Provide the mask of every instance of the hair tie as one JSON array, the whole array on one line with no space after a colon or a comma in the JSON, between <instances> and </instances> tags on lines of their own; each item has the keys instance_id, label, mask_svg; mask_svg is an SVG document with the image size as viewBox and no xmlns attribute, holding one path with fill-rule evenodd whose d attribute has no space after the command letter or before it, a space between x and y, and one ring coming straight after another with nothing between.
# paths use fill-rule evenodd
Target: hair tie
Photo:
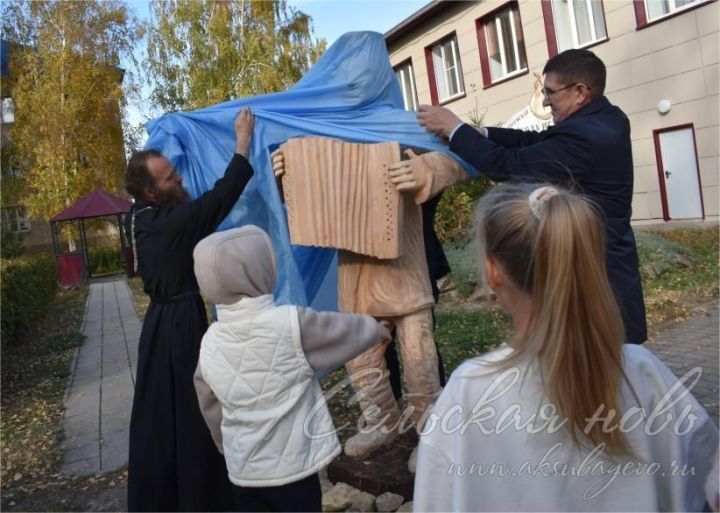
<instances>
[{"instance_id":1,"label":"hair tie","mask_svg":"<svg viewBox=\"0 0 720 513\"><path fill-rule=\"evenodd\" d=\"M538 219L540 219L543 212L545 204L548 199L558 194L558 190L550 186L544 186L536 189L529 195L528 200L529 207L533 214Z\"/></svg>"}]
</instances>

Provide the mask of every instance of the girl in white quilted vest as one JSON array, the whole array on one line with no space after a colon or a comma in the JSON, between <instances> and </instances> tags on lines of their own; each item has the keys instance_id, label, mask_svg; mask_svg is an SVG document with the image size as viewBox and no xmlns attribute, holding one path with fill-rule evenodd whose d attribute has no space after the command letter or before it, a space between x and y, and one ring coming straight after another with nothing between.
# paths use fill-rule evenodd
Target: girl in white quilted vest
<instances>
[{"instance_id":1,"label":"girl in white quilted vest","mask_svg":"<svg viewBox=\"0 0 720 513\"><path fill-rule=\"evenodd\" d=\"M507 185L494 188L479 202L477 224L484 276L514 323L514 332L502 347L468 361L455 370L424 425L419 446L413 504L416 511L702 511L705 500L704 486L718 443L718 428L688 390L659 359L642 346L625 344L622 317L606 275L604 231L594 208L582 197L551 186ZM686 384L690 387L697 379L696 373Z\"/></svg>"},{"instance_id":2,"label":"girl in white quilted vest","mask_svg":"<svg viewBox=\"0 0 720 513\"><path fill-rule=\"evenodd\" d=\"M324 312L288 305L275 307L272 294L276 281L275 258L270 238L258 227L246 226L211 235L200 242L194 250L195 272L201 292L217 306L217 321L211 324L202 341L195 382L201 409L219 450L224 453L230 481L234 484L237 511L321 511L321 493L318 472L332 461L341 449L321 388L316 378L318 374L337 367L377 343L389 343L388 325L369 316Z\"/></svg>"}]
</instances>

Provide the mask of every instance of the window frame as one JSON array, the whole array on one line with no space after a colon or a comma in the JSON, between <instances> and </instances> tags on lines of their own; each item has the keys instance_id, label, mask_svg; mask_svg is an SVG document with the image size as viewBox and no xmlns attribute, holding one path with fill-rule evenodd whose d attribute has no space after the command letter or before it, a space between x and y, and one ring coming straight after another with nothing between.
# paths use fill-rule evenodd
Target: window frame
<instances>
[{"instance_id":1,"label":"window frame","mask_svg":"<svg viewBox=\"0 0 720 513\"><path fill-rule=\"evenodd\" d=\"M462 69L461 57L456 32L454 31L432 43L424 48L430 91L432 105L444 105L467 96L464 82L464 76ZM433 57L433 49L448 42L449 41L454 41L454 45L452 45L453 53L456 59L454 63L456 79L458 83L459 92L444 99L440 99Z\"/></svg>"},{"instance_id":2,"label":"window frame","mask_svg":"<svg viewBox=\"0 0 720 513\"><path fill-rule=\"evenodd\" d=\"M399 79L401 89L403 97L403 102L405 110L411 111L415 111L418 109L419 103L414 75L414 68L412 62L412 58L409 57L393 67L393 69L397 76L401 69L409 65L410 87L414 104L410 110L406 104L405 106L406 95L405 97L406 86L403 80Z\"/></svg>"},{"instance_id":3,"label":"window frame","mask_svg":"<svg viewBox=\"0 0 720 513\"><path fill-rule=\"evenodd\" d=\"M491 87L519 77L529 73L530 67L527 56L527 50L525 46L524 33L522 26L522 17L520 13L519 5L517 1L510 1L484 14L475 20L478 45L480 56L483 85L483 90ZM523 35L522 44L522 48L525 55L526 63L525 67L507 74L501 78L493 81L490 65L490 57L488 51L485 25L491 18L498 22L497 15L503 11L514 7L518 17L519 25ZM513 23L511 27L516 44L515 53L517 61L519 62L519 42L515 33L515 24ZM503 43L499 40L500 46ZM501 50L501 59L503 54Z\"/></svg>"},{"instance_id":4,"label":"window frame","mask_svg":"<svg viewBox=\"0 0 720 513\"><path fill-rule=\"evenodd\" d=\"M646 27L651 26L677 16L681 15L698 8L712 3L718 0L699 0L693 3L670 12L668 14L649 20L647 14L646 0L633 0L636 19L636 30L640 30Z\"/></svg>"},{"instance_id":5,"label":"window frame","mask_svg":"<svg viewBox=\"0 0 720 513\"><path fill-rule=\"evenodd\" d=\"M553 9L552 4L552 0L541 0L542 9L549 57L553 57L559 53L557 38L557 32L555 26ZM603 43L609 41L609 37L607 27L607 18L605 15L605 10L603 0L599 0L603 16L603 23L605 30L605 37L573 48L580 49L586 49ZM572 40L576 40L575 36Z\"/></svg>"},{"instance_id":6,"label":"window frame","mask_svg":"<svg viewBox=\"0 0 720 513\"><path fill-rule=\"evenodd\" d=\"M2 222L5 222L10 232L15 233L27 233L31 231L31 224L30 219L27 214L27 209L21 205L2 206L2 214L3 218ZM10 223L9 216L13 214L14 220L14 224ZM21 216L21 208L23 212Z\"/></svg>"},{"instance_id":7,"label":"window frame","mask_svg":"<svg viewBox=\"0 0 720 513\"><path fill-rule=\"evenodd\" d=\"M1 98L0 105L0 124L5 125L9 125L15 123L15 106L13 98L10 96L6 96Z\"/></svg>"}]
</instances>

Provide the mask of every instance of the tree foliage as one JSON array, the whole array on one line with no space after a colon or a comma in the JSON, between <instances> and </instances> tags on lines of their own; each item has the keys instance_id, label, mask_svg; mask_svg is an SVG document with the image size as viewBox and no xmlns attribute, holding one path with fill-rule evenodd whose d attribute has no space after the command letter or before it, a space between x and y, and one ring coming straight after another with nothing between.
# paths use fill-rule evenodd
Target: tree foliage
<instances>
[{"instance_id":1,"label":"tree foliage","mask_svg":"<svg viewBox=\"0 0 720 513\"><path fill-rule=\"evenodd\" d=\"M120 0L99 0L71 2L59 0L17 0L3 3L3 37L11 41L9 85L14 104L15 121L10 131L13 159L4 158L18 168L12 171L22 183L21 201L28 209L31 217L47 219L99 185L111 191L120 190L125 161L123 143L122 116L125 105L124 70L119 67L121 57L132 57L132 49L141 34L139 25Z\"/></svg>"},{"instance_id":2,"label":"tree foliage","mask_svg":"<svg viewBox=\"0 0 720 513\"><path fill-rule=\"evenodd\" d=\"M236 98L283 90L297 81L325 49L324 39L313 41L310 17L287 6L287 1L260 1L154 0L151 4L151 20L148 32L147 59L152 89L152 100L163 111L192 110Z\"/></svg>"}]
</instances>

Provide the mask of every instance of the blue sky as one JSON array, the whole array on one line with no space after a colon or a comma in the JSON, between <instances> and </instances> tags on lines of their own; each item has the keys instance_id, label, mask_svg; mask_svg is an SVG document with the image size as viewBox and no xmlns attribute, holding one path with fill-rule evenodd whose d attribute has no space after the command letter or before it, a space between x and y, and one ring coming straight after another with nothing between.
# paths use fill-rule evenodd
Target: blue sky
<instances>
[{"instance_id":1,"label":"blue sky","mask_svg":"<svg viewBox=\"0 0 720 513\"><path fill-rule=\"evenodd\" d=\"M313 17L315 36L325 38L329 45L345 32L361 30L370 30L383 33L427 4L430 0L288 0L288 6L300 10ZM147 19L149 15L149 2L145 0L126 0L127 5L142 19Z\"/></svg>"},{"instance_id":2,"label":"blue sky","mask_svg":"<svg viewBox=\"0 0 720 513\"><path fill-rule=\"evenodd\" d=\"M363 30L370 30L384 33L428 3L428 0L366 0L362 1L352 0L290 0L289 5L312 16L316 36L325 38L329 45L345 32Z\"/></svg>"},{"instance_id":3,"label":"blue sky","mask_svg":"<svg viewBox=\"0 0 720 513\"><path fill-rule=\"evenodd\" d=\"M329 47L339 36L346 32L364 30L369 30L383 33L402 21L427 4L430 0L288 0L289 6L304 12L312 17L315 37L326 39ZM149 18L149 3L144 0L126 0L127 4L136 15L145 20ZM144 121L146 117L154 115L143 107L133 106L129 108L130 122L134 124ZM137 58L142 58L142 49L136 52ZM142 102L147 105L147 98Z\"/></svg>"}]
</instances>

